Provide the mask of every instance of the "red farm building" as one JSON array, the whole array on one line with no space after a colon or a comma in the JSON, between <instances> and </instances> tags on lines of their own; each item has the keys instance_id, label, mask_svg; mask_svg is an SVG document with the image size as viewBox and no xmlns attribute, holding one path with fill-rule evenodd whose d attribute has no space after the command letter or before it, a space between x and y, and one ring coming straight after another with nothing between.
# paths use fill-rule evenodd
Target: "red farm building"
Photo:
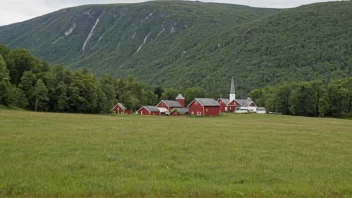
<instances>
[{"instance_id":1,"label":"red farm building","mask_svg":"<svg viewBox=\"0 0 352 198\"><path fill-rule=\"evenodd\" d=\"M127 109L123 104L119 103L111 110L113 114L131 114L132 112Z\"/></svg>"},{"instance_id":2,"label":"red farm building","mask_svg":"<svg viewBox=\"0 0 352 198\"><path fill-rule=\"evenodd\" d=\"M185 99L180 93L176 98L176 100L164 100L160 101L158 105L156 106L160 109L165 109L167 110L166 114L172 116L188 115L188 108L185 108Z\"/></svg>"},{"instance_id":3,"label":"red farm building","mask_svg":"<svg viewBox=\"0 0 352 198\"><path fill-rule=\"evenodd\" d=\"M221 112L220 105L215 99L209 98L197 98L193 100L188 106L189 115L198 116L220 116Z\"/></svg>"},{"instance_id":4,"label":"red farm building","mask_svg":"<svg viewBox=\"0 0 352 198\"><path fill-rule=\"evenodd\" d=\"M241 105L235 100L230 101L230 99L220 98L217 101L220 105L221 112L234 112L236 109L236 107L240 107Z\"/></svg>"},{"instance_id":5,"label":"red farm building","mask_svg":"<svg viewBox=\"0 0 352 198\"><path fill-rule=\"evenodd\" d=\"M156 107L160 108L164 108L168 110L168 111L172 111L170 110L177 108L182 108L181 104L177 101L167 100L161 100L157 106Z\"/></svg>"},{"instance_id":6,"label":"red farm building","mask_svg":"<svg viewBox=\"0 0 352 198\"><path fill-rule=\"evenodd\" d=\"M140 108L137 112L139 115L147 115L160 116L160 111L157 107L153 106L144 106Z\"/></svg>"}]
</instances>

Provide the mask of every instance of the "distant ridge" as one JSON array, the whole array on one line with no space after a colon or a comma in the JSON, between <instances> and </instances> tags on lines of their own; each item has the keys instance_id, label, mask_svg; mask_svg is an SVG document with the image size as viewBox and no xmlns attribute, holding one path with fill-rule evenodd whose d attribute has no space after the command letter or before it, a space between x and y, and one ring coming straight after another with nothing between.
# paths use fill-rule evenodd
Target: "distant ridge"
<instances>
[{"instance_id":1,"label":"distant ridge","mask_svg":"<svg viewBox=\"0 0 352 198\"><path fill-rule=\"evenodd\" d=\"M105 73L118 77L132 74L138 79L151 84L172 87L200 86L214 93L221 94L228 94L229 81L234 77L238 96L244 96L253 89L286 81L321 80L328 81L352 75L351 39L352 35L352 2L338 2L318 3L291 9L269 9L227 4L221 4L181 1L154 1L145 3L131 4L89 5L64 9L21 23L0 27L0 43L13 48L28 48L34 55L54 63L62 64L71 69L85 67L99 76Z\"/></svg>"}]
</instances>

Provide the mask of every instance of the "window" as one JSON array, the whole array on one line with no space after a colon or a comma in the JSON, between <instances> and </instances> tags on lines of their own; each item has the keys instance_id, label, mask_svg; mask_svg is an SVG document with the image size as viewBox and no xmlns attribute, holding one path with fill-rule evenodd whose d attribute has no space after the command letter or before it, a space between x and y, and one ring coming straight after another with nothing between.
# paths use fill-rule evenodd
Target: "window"
<instances>
[{"instance_id":1,"label":"window","mask_svg":"<svg viewBox=\"0 0 352 198\"><path fill-rule=\"evenodd\" d=\"M208 112L208 109L206 109L206 112Z\"/></svg>"}]
</instances>

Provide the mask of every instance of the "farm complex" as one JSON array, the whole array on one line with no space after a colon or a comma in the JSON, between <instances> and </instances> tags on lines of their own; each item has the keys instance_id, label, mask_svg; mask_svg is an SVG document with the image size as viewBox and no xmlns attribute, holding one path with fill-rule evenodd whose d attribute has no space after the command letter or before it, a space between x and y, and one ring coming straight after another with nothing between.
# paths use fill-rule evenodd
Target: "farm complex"
<instances>
[{"instance_id":1,"label":"farm complex","mask_svg":"<svg viewBox=\"0 0 352 198\"><path fill-rule=\"evenodd\" d=\"M212 98L196 98L187 106L185 106L185 100L184 95L180 94L173 100L162 100L155 106L142 106L136 113L140 115L148 115L159 116L163 115L170 116L179 116L183 115L200 116L220 116L224 112L247 113L254 113L265 114L266 112L265 107L257 107L253 100L251 98L243 99L237 99L235 89L234 81L232 78L231 82L231 86L229 96L229 98L220 98L216 100ZM112 114L132 114L123 104L119 103L112 109Z\"/></svg>"}]
</instances>

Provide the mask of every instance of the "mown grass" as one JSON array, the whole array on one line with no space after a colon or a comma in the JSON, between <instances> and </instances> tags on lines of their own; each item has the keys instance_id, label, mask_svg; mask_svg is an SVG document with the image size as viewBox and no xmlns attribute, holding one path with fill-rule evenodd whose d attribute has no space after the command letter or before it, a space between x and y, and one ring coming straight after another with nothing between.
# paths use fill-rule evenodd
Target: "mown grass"
<instances>
[{"instance_id":1,"label":"mown grass","mask_svg":"<svg viewBox=\"0 0 352 198\"><path fill-rule=\"evenodd\" d=\"M171 117L110 116L67 114L40 113L0 109L0 197L14 196L25 197L198 197L352 197L352 120L303 118L268 115L227 115L211 118Z\"/></svg>"}]
</instances>

